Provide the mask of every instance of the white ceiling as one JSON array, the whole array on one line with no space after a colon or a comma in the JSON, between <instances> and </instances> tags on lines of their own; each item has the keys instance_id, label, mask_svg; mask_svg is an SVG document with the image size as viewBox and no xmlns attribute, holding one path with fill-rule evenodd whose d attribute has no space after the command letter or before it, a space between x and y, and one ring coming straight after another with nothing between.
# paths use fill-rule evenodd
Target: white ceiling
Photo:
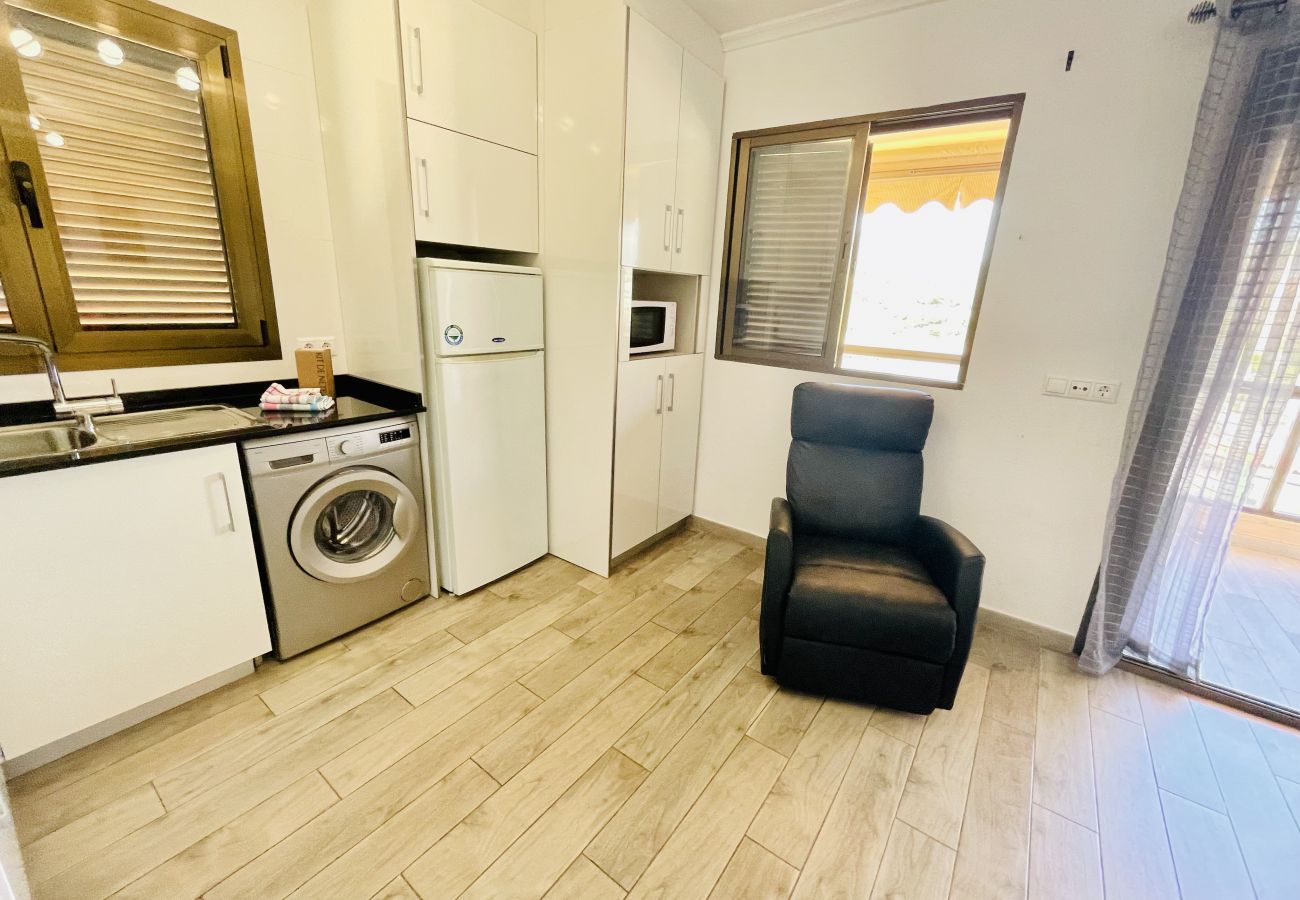
<instances>
[{"instance_id":1,"label":"white ceiling","mask_svg":"<svg viewBox=\"0 0 1300 900\"><path fill-rule=\"evenodd\" d=\"M685 0L693 8L720 33L725 33L785 17L840 4L837 0Z\"/></svg>"}]
</instances>

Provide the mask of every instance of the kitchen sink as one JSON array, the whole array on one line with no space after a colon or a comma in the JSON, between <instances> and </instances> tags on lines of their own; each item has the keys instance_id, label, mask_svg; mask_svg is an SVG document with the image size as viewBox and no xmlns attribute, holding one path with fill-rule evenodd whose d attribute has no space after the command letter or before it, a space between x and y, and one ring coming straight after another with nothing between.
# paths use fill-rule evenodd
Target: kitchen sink
<instances>
[{"instance_id":1,"label":"kitchen sink","mask_svg":"<svg viewBox=\"0 0 1300 900\"><path fill-rule=\"evenodd\" d=\"M61 455L107 446L146 444L171 439L218 433L244 428L258 421L256 417L236 408L223 404L211 404L181 408L97 416L93 417L93 432L76 422L68 420L4 427L0 427L0 462Z\"/></svg>"},{"instance_id":2,"label":"kitchen sink","mask_svg":"<svg viewBox=\"0 0 1300 900\"><path fill-rule=\"evenodd\" d=\"M136 444L174 438L216 433L248 427L257 421L255 417L239 409L223 404L210 404L171 409L99 416L94 421L100 435L115 442Z\"/></svg>"},{"instance_id":3,"label":"kitchen sink","mask_svg":"<svg viewBox=\"0 0 1300 900\"><path fill-rule=\"evenodd\" d=\"M0 460L13 460L65 454L95 446L99 441L95 435L83 430L76 421L59 421L6 427L0 428Z\"/></svg>"}]
</instances>

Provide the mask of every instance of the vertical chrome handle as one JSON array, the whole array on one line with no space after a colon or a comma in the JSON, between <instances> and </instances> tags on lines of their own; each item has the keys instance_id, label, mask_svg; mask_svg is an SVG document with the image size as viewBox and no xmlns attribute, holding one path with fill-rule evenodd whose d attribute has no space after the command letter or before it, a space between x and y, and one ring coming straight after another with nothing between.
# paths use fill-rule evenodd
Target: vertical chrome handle
<instances>
[{"instance_id":1,"label":"vertical chrome handle","mask_svg":"<svg viewBox=\"0 0 1300 900\"><path fill-rule=\"evenodd\" d=\"M669 389L667 407L667 412L673 412L675 400L675 374L669 374L668 379L668 383Z\"/></svg>"},{"instance_id":2,"label":"vertical chrome handle","mask_svg":"<svg viewBox=\"0 0 1300 900\"><path fill-rule=\"evenodd\" d=\"M682 252L684 227L684 209L678 207L677 214L676 245L675 249L677 253Z\"/></svg>"},{"instance_id":3,"label":"vertical chrome handle","mask_svg":"<svg viewBox=\"0 0 1300 900\"><path fill-rule=\"evenodd\" d=\"M418 174L421 199L422 202L421 211L422 216L428 217L430 213L428 162L426 158L422 157L418 159Z\"/></svg>"},{"instance_id":4,"label":"vertical chrome handle","mask_svg":"<svg viewBox=\"0 0 1300 900\"><path fill-rule=\"evenodd\" d=\"M664 231L664 246L663 248L666 252L671 250L672 213L672 206L670 204L665 206Z\"/></svg>"},{"instance_id":5,"label":"vertical chrome handle","mask_svg":"<svg viewBox=\"0 0 1300 900\"><path fill-rule=\"evenodd\" d=\"M215 529L217 533L228 532L234 533L236 529L236 524L226 476L224 472L217 472L209 479L210 489L212 485L220 484L222 505L213 502ZM216 514L224 508L225 517L224 522L216 519Z\"/></svg>"},{"instance_id":6,"label":"vertical chrome handle","mask_svg":"<svg viewBox=\"0 0 1300 900\"><path fill-rule=\"evenodd\" d=\"M415 26L411 31L411 72L412 82L417 94L422 96L424 88L421 29Z\"/></svg>"},{"instance_id":7,"label":"vertical chrome handle","mask_svg":"<svg viewBox=\"0 0 1300 900\"><path fill-rule=\"evenodd\" d=\"M662 414L663 410L663 385L664 381L662 373L661 375L657 376L656 399L656 409L655 411L657 415Z\"/></svg>"}]
</instances>

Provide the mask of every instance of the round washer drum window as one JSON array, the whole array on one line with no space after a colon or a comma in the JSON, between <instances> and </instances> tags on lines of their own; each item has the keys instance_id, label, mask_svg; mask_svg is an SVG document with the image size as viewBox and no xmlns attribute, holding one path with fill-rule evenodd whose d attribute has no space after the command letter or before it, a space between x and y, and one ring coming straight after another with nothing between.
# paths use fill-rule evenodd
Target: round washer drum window
<instances>
[{"instance_id":1,"label":"round washer drum window","mask_svg":"<svg viewBox=\"0 0 1300 900\"><path fill-rule=\"evenodd\" d=\"M394 538L394 504L388 497L374 490L355 490L341 495L328 504L318 517L314 529L314 543L321 553L331 560L342 563L354 563L366 560L383 550Z\"/></svg>"}]
</instances>

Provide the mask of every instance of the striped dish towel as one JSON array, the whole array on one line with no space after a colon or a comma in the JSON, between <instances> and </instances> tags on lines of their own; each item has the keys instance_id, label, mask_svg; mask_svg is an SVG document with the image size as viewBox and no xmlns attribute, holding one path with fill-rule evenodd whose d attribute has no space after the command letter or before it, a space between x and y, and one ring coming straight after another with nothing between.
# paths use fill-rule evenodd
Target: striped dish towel
<instances>
[{"instance_id":1,"label":"striped dish towel","mask_svg":"<svg viewBox=\"0 0 1300 900\"><path fill-rule=\"evenodd\" d=\"M308 388L288 389L278 383L273 383L263 394L260 399L260 405L263 410L305 412L322 412L330 409L336 404L333 397L322 395L318 388Z\"/></svg>"}]
</instances>

